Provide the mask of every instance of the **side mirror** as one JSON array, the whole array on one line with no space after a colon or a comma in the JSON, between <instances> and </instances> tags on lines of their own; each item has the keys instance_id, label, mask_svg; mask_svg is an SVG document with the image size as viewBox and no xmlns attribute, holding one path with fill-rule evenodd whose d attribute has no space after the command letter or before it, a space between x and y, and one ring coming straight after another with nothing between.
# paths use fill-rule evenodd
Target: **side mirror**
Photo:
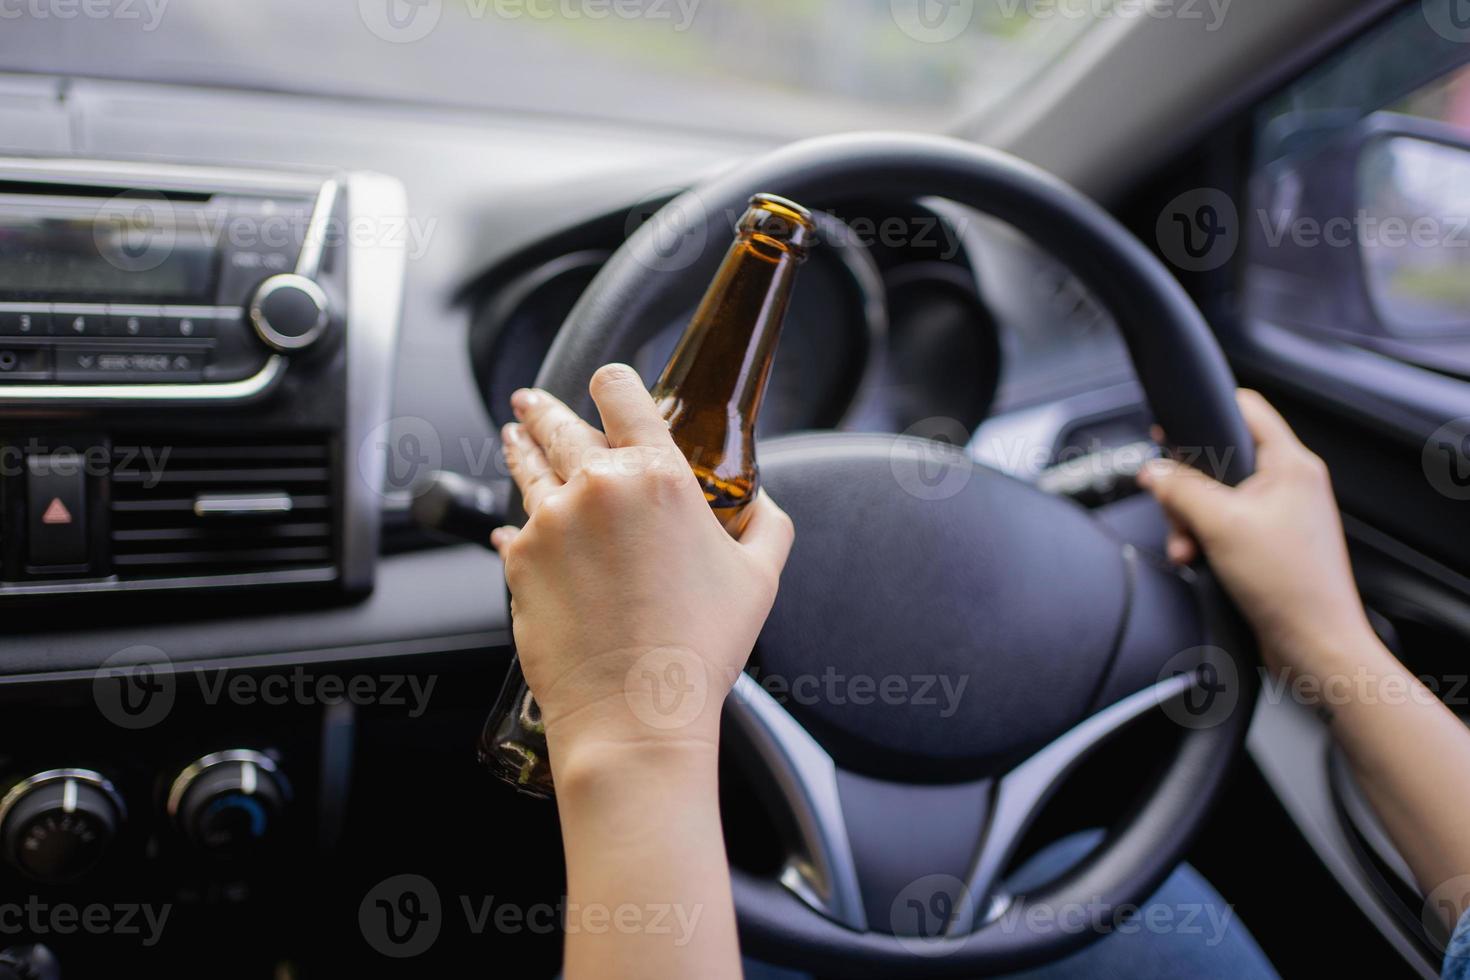
<instances>
[{"instance_id":1,"label":"side mirror","mask_svg":"<svg viewBox=\"0 0 1470 980\"><path fill-rule=\"evenodd\" d=\"M1248 305L1253 314L1298 329L1350 337L1354 342L1412 357L1405 348L1470 339L1470 141L1461 129L1428 120L1380 112L1348 128L1304 130L1289 153L1261 168L1254 180L1244 236L1249 243Z\"/></svg>"},{"instance_id":2,"label":"side mirror","mask_svg":"<svg viewBox=\"0 0 1470 980\"><path fill-rule=\"evenodd\" d=\"M1364 232L1358 238L1367 290L1379 320L1392 333L1416 336L1470 336L1470 146L1458 140L1386 133L1369 138L1360 151L1357 170L1359 206L1364 217Z\"/></svg>"}]
</instances>

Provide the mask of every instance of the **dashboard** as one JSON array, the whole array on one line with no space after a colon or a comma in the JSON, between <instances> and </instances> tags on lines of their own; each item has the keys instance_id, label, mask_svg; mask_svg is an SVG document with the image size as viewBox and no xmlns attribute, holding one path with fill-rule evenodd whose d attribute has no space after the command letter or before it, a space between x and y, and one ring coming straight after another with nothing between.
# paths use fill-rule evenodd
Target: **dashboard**
<instances>
[{"instance_id":1,"label":"dashboard","mask_svg":"<svg viewBox=\"0 0 1470 980\"><path fill-rule=\"evenodd\" d=\"M505 475L496 433L514 388L531 383L558 326L607 258L664 200L764 145L753 141L340 100L100 81L0 76L0 251L30 266L0 273L0 449L0 579L0 606L13 613L0 653L0 889L50 898L145 895L187 910L186 958L267 922L283 949L251 949L236 963L284 955L322 896L314 888L273 888L272 868L327 868L337 888L366 890L392 866L427 867L448 878L491 863L530 894L552 886L536 855L555 852L555 827L542 820L520 828L510 856L496 835L384 834L423 818L422 801L500 815L519 811L474 774L471 745L508 658L508 618L498 559L484 549L432 541L408 517L415 486L433 469L488 482ZM1066 466L1147 439L1147 413L1113 322L1071 275L1010 229L945 201L842 201L821 218L820 245L801 273L762 418L763 437L821 428L914 433L963 445L989 464L1096 504L1128 492L1126 473ZM676 317L637 355L635 367L652 379L684 324ZM72 961L107 965L118 951L105 937L66 942ZM93 245L115 249L110 265L85 261ZM354 939L355 921L319 923ZM531 953L555 963L554 936ZM267 242L234 232L280 228ZM100 241L76 223L112 229ZM156 955L128 947L127 963Z\"/></svg>"}]
</instances>

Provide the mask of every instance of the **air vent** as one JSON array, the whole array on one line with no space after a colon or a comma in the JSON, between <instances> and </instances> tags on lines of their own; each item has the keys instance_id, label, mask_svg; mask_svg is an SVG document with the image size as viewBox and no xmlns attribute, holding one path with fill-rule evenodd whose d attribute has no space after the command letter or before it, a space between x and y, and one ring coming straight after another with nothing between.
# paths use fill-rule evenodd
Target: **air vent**
<instances>
[{"instance_id":1,"label":"air vent","mask_svg":"<svg viewBox=\"0 0 1470 980\"><path fill-rule=\"evenodd\" d=\"M110 508L112 565L119 579L141 579L261 574L332 568L334 551L331 447L326 439L226 443L218 440L150 438L142 441L124 438L114 439Z\"/></svg>"}]
</instances>

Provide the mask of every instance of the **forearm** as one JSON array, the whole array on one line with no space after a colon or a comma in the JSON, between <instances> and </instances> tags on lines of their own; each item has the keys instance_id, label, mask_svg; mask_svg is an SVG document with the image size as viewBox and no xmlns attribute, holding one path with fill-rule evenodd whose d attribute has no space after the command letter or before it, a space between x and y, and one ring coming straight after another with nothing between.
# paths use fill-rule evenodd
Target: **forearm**
<instances>
[{"instance_id":1,"label":"forearm","mask_svg":"<svg viewBox=\"0 0 1470 980\"><path fill-rule=\"evenodd\" d=\"M567 936L565 974L568 980L683 980L692 976L737 980L741 975L732 901L718 805L717 748L713 743L647 744L631 746L558 746L553 740L552 751L568 871Z\"/></svg>"},{"instance_id":2,"label":"forearm","mask_svg":"<svg viewBox=\"0 0 1470 980\"><path fill-rule=\"evenodd\" d=\"M1470 874L1470 730L1370 633L1363 633L1323 656L1321 672L1352 680L1337 686L1349 696L1330 698L1331 725L1352 766L1365 795L1426 894L1456 877ZM1466 910L1463 906L1440 909L1450 926ZM1463 903L1463 888L1454 897Z\"/></svg>"}]
</instances>

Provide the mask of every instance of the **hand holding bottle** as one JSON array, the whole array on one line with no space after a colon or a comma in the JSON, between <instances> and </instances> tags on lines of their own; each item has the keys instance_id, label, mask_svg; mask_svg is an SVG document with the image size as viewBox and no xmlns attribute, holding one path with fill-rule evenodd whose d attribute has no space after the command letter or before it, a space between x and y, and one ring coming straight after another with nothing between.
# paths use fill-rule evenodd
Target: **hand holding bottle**
<instances>
[{"instance_id":1,"label":"hand holding bottle","mask_svg":"<svg viewBox=\"0 0 1470 980\"><path fill-rule=\"evenodd\" d=\"M689 739L716 745L721 703L741 671L771 606L793 536L791 520L763 493L751 504L752 515L740 540L732 539L715 516L698 481L638 375L629 367L610 365L598 371L590 387L607 432L597 431L549 393L518 391L512 402L520 423L505 427L506 459L524 497L529 519L523 530L501 529L493 538L504 559L512 596L515 637L526 677L538 702L556 768L565 753L590 745Z\"/></svg>"},{"instance_id":2,"label":"hand holding bottle","mask_svg":"<svg viewBox=\"0 0 1470 980\"><path fill-rule=\"evenodd\" d=\"M519 392L515 410L528 424L537 412L554 420L538 429L543 459L528 458L540 471L520 473L528 507L589 471L586 456L614 449L639 449L638 461L661 472L671 462L670 442L698 484L708 507L731 537L741 539L761 497L755 453L756 423L798 267L805 259L816 229L808 212L799 205L769 194L756 195L736 226L736 236L704 298L680 340L652 395L662 434L626 447L613 446L559 403L538 392ZM545 713L526 682L531 673L515 658L480 739L480 757L495 773L528 794L544 797L554 794ZM643 720L654 728L677 729L710 714L707 702L713 692L722 700L728 684L710 685L699 656L674 643L646 649L625 679L630 704L641 705ZM528 466L527 443L513 444L523 430L512 428L506 431L507 457L520 448L520 464ZM612 454L598 464L626 469L636 461L627 452ZM615 383L642 386L633 372L619 368ZM647 398L638 398L613 407L647 412ZM664 474L670 486L687 482L681 474ZM768 599L754 628L757 632L770 605ZM508 528L499 540L509 542L513 530ZM513 615L522 607L512 599Z\"/></svg>"}]
</instances>

